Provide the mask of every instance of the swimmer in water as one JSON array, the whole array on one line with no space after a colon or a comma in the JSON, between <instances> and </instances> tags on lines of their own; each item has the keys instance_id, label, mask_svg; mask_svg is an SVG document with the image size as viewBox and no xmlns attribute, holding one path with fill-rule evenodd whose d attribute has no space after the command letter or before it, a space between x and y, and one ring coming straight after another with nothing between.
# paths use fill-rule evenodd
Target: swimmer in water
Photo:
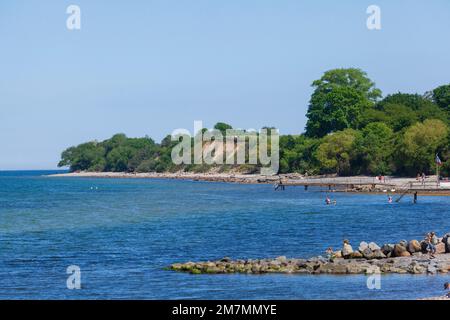
<instances>
[{"instance_id":1,"label":"swimmer in water","mask_svg":"<svg viewBox=\"0 0 450 320\"><path fill-rule=\"evenodd\" d=\"M331 199L327 196L325 201L326 205L332 204L331 203Z\"/></svg>"},{"instance_id":2,"label":"swimmer in water","mask_svg":"<svg viewBox=\"0 0 450 320\"><path fill-rule=\"evenodd\" d=\"M390 194L388 197L388 203L392 203L393 201L392 197Z\"/></svg>"}]
</instances>

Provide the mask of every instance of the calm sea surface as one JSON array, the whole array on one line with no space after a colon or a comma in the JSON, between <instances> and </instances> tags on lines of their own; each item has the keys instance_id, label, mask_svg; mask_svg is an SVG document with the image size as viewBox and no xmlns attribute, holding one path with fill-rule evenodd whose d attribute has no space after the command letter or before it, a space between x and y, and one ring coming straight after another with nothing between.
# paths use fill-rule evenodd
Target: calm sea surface
<instances>
[{"instance_id":1,"label":"calm sea surface","mask_svg":"<svg viewBox=\"0 0 450 320\"><path fill-rule=\"evenodd\" d=\"M338 248L343 238L349 238L355 248L360 241L375 241L380 244L406 239L421 239L426 231L435 230L440 234L450 231L450 197L419 197L419 204L413 205L407 196L400 203L388 204L384 195L354 195L341 193L332 195L337 201L337 206L324 206L324 193L318 189L305 192L302 188L288 188L283 192L274 192L272 185L251 185L165 180L65 178L51 178L43 176L49 171L18 171L13 172L0 172L0 299L228 299L412 299L443 294L442 286L450 277L442 275L433 276L391 275L381 276L381 290L368 290L366 284L367 277L362 275L329 276L325 275L196 275L177 273L164 270L170 263L223 258L259 258L285 255L289 257L308 257L322 254L328 246ZM68 290L66 268L74 264L81 268L82 290Z\"/></svg>"}]
</instances>

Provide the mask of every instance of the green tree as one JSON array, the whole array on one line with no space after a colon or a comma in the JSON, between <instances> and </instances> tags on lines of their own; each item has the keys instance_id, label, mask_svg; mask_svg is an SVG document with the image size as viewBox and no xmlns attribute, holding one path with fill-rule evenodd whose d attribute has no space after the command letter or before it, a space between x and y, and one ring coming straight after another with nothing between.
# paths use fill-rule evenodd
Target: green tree
<instances>
[{"instance_id":1,"label":"green tree","mask_svg":"<svg viewBox=\"0 0 450 320\"><path fill-rule=\"evenodd\" d=\"M432 94L432 98L435 103L442 109L448 112L450 112L450 84L446 84L448 85L444 85L440 86L433 90Z\"/></svg>"},{"instance_id":2,"label":"green tree","mask_svg":"<svg viewBox=\"0 0 450 320\"><path fill-rule=\"evenodd\" d=\"M348 128L358 129L361 124L362 116L381 96L381 92L362 70L353 68L348 69L336 69L328 71L318 80L313 82L314 91L311 98L307 114L306 135L310 137L322 137L329 133L342 130Z\"/></svg>"},{"instance_id":3,"label":"green tree","mask_svg":"<svg viewBox=\"0 0 450 320\"><path fill-rule=\"evenodd\" d=\"M404 133L399 142L398 149L398 154L396 154L397 165L401 169L399 173L405 173L410 175L414 175L418 172L425 172L429 173L433 171L436 153L446 149L448 141L448 126L440 120L434 119L428 119L422 123L418 123L408 128Z\"/></svg>"},{"instance_id":4,"label":"green tree","mask_svg":"<svg viewBox=\"0 0 450 320\"><path fill-rule=\"evenodd\" d=\"M71 147L62 152L61 159L58 165L60 167L69 166L71 171L85 170L92 171L103 171L105 167L105 162L104 158L105 150L101 145L94 141L81 144L75 147Z\"/></svg>"},{"instance_id":5,"label":"green tree","mask_svg":"<svg viewBox=\"0 0 450 320\"><path fill-rule=\"evenodd\" d=\"M352 173L350 163L355 141L359 133L352 129L345 129L347 130L340 131L330 134L323 138L322 142L318 148L315 155L325 173L336 173L340 175L347 175Z\"/></svg>"},{"instance_id":6,"label":"green tree","mask_svg":"<svg viewBox=\"0 0 450 320\"><path fill-rule=\"evenodd\" d=\"M375 175L382 174L384 175L392 173L393 168L391 164L394 142L394 133L392 129L385 124L380 122L374 122L365 127L355 141L355 152L356 156L353 162L355 166L360 168L360 173Z\"/></svg>"}]
</instances>

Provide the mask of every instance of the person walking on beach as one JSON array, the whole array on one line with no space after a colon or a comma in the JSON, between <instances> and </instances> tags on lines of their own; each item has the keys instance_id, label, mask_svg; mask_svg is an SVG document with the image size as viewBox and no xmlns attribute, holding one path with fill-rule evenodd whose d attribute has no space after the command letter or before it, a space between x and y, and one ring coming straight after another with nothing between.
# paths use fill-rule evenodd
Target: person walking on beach
<instances>
[{"instance_id":1,"label":"person walking on beach","mask_svg":"<svg viewBox=\"0 0 450 320\"><path fill-rule=\"evenodd\" d=\"M422 185L425 185L425 181L426 177L425 173L423 172L421 177L421 181Z\"/></svg>"}]
</instances>

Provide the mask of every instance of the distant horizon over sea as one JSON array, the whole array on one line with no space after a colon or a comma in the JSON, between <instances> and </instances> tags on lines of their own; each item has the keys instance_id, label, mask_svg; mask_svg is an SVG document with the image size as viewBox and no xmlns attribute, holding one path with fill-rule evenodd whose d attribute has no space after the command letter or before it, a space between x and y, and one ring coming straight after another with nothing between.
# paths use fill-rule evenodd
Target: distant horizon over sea
<instances>
[{"instance_id":1,"label":"distant horizon over sea","mask_svg":"<svg viewBox=\"0 0 450 320\"><path fill-rule=\"evenodd\" d=\"M355 248L362 241L374 241L380 245L406 239L423 239L424 233L433 230L440 234L450 232L450 220L445 218L450 202L448 197L421 197L415 206L407 196L399 203L388 204L385 195L372 195L337 193L330 195L338 201L336 206L324 206L325 190L313 188L306 192L303 188L289 188L282 192L274 192L271 185L251 185L181 180L143 179L49 178L44 175L60 170L0 171L0 299L415 299L443 294L442 284L449 279L447 275L382 275L381 290L369 290L366 285L367 277L363 275L285 275L279 274L257 275L193 275L164 270L169 265L176 262L213 260L227 256L233 259L246 258L267 258L281 256L301 258L322 255L327 247L340 248L342 240L347 237ZM81 289L69 290L66 285L68 266L78 266L81 271Z\"/></svg>"}]
</instances>

